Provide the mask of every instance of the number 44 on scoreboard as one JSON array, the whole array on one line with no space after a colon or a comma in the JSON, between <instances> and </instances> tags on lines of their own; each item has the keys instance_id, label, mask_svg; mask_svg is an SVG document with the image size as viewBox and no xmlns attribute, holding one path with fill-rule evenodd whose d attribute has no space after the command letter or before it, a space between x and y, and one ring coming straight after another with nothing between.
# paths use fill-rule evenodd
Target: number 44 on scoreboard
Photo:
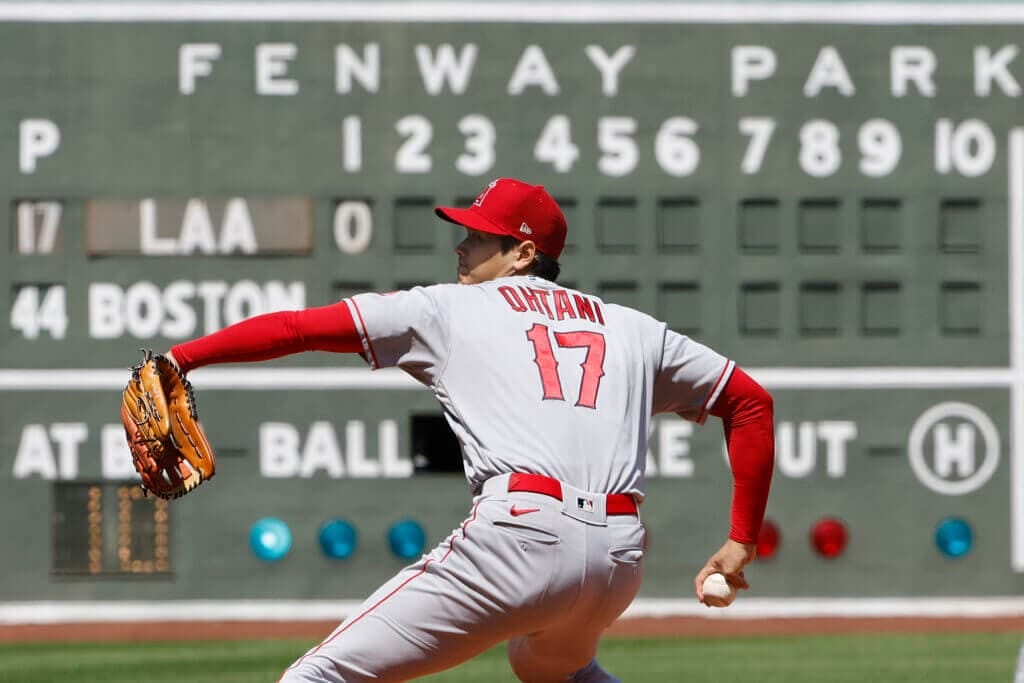
<instances>
[{"instance_id":1,"label":"number 44 on scoreboard","mask_svg":"<svg viewBox=\"0 0 1024 683\"><path fill-rule=\"evenodd\" d=\"M68 319L66 305L66 289L64 285L23 285L16 288L16 293L10 312L10 328L20 332L25 339L37 339L41 332L46 332L54 339L64 339L68 325Z\"/></svg>"}]
</instances>

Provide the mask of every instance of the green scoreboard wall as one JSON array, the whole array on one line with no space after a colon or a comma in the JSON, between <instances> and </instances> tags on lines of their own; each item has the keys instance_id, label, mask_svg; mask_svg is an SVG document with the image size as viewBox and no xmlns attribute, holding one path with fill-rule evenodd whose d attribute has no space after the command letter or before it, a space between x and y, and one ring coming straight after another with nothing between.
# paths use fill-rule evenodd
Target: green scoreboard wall
<instances>
[{"instance_id":1,"label":"green scoreboard wall","mask_svg":"<svg viewBox=\"0 0 1024 683\"><path fill-rule=\"evenodd\" d=\"M387 530L397 519L417 519L433 544L461 521L470 498L431 394L396 372L371 373L355 358L313 353L247 368L222 366L194 372L200 411L220 458L217 477L186 498L166 504L139 498L118 420L120 391L142 347L159 350L263 311L328 304L351 293L454 280L456 228L433 217L434 204L467 203L494 177L513 176L544 184L562 202L571 227L561 281L651 313L737 360L776 396L778 462L768 516L782 532L782 544L751 573L759 596L1001 595L1017 593L1024 568L1022 291L1024 160L1019 16L973 17L969 6L944 5L934 19L828 6L775 20L768 5L735 14L610 4L521 18L509 6L468 4L461 17L401 4L358 10L330 3L289 14L288 5L226 5L209 13L155 3L61 10L0 8L0 199L6 228L0 257L0 480L1 600L134 597L360 597L403 563L388 550ZM645 518L653 537L645 596L686 596L693 573L726 536L731 487L720 429L664 417L653 428ZM266 515L288 522L295 542L285 559L267 564L249 552L249 526ZM335 517L347 520L359 531L358 551L346 561L325 559L317 543L317 528ZM816 556L807 538L815 522L832 516L846 523L850 543L836 559ZM936 526L953 516L974 531L970 553L948 558L935 545Z\"/></svg>"}]
</instances>

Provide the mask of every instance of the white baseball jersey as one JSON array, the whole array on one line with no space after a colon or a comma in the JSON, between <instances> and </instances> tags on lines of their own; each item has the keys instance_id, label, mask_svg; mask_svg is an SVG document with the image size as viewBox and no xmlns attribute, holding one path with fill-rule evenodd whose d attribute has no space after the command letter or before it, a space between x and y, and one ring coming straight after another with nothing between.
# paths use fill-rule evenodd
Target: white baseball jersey
<instances>
[{"instance_id":1,"label":"white baseball jersey","mask_svg":"<svg viewBox=\"0 0 1024 683\"><path fill-rule=\"evenodd\" d=\"M373 368L398 366L433 391L462 446L466 475L473 493L479 493L485 480L513 471L551 476L587 492L644 494L644 473L653 413L670 412L702 424L733 369L733 362L644 313L535 277L514 276L474 285L442 284L386 294L359 294L347 300L364 344L365 356Z\"/></svg>"}]
</instances>

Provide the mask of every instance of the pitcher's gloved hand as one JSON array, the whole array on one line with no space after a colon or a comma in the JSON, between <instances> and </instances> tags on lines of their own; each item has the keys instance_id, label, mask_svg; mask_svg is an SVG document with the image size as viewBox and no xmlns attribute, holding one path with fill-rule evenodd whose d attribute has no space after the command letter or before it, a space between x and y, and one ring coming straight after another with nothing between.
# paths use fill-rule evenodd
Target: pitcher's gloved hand
<instances>
[{"instance_id":1,"label":"pitcher's gloved hand","mask_svg":"<svg viewBox=\"0 0 1024 683\"><path fill-rule=\"evenodd\" d=\"M215 474L215 459L212 449L199 422L192 387L178 367L165 356L148 351L140 364L133 367L131 376L123 394L121 416L135 467L142 479L142 485L145 490L165 499L181 497Z\"/></svg>"}]
</instances>

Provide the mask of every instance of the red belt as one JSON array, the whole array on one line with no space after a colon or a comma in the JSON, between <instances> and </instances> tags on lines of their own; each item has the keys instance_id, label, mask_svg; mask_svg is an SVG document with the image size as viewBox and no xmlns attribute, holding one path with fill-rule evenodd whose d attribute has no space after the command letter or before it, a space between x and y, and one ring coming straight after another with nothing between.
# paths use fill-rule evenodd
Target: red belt
<instances>
[{"instance_id":1,"label":"red belt","mask_svg":"<svg viewBox=\"0 0 1024 683\"><path fill-rule=\"evenodd\" d=\"M509 477L508 492L531 492L550 496L558 500L563 500L561 484L558 480L541 475L524 473L514 473ZM614 493L605 495L606 503L606 514L611 515L637 515L639 510L634 496L627 494Z\"/></svg>"}]
</instances>

